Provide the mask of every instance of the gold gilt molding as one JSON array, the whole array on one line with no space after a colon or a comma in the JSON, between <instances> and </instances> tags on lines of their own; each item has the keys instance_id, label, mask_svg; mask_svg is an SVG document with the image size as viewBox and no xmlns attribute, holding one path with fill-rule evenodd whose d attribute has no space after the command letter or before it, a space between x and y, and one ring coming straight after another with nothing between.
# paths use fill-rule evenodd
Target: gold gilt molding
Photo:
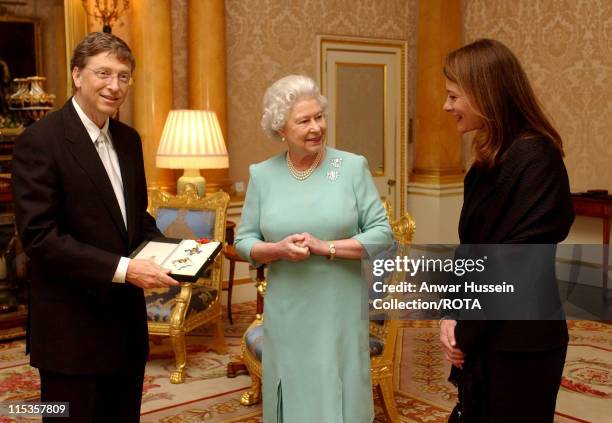
<instances>
[{"instance_id":1,"label":"gold gilt molding","mask_svg":"<svg viewBox=\"0 0 612 423\"><path fill-rule=\"evenodd\" d=\"M462 183L464 178L464 172L463 167L450 167L452 168L438 169L415 168L410 175L411 182L416 182L420 183L442 185L456 183Z\"/></svg>"}]
</instances>

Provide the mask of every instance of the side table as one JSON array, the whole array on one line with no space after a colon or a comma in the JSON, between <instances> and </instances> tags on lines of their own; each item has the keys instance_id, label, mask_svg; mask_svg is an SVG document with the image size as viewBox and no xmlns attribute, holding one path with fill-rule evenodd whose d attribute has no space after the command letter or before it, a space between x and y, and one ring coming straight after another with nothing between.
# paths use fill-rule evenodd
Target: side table
<instances>
[{"instance_id":1,"label":"side table","mask_svg":"<svg viewBox=\"0 0 612 423\"><path fill-rule=\"evenodd\" d=\"M603 297L608 302L608 279L609 257L610 231L610 221L612 217L612 196L579 194L581 193L573 193L572 198L573 204L576 215L601 218L603 221L602 233L603 249L602 283L603 287Z\"/></svg>"},{"instance_id":2,"label":"side table","mask_svg":"<svg viewBox=\"0 0 612 423\"><path fill-rule=\"evenodd\" d=\"M227 220L226 223L226 244L222 251L223 256L229 261L229 276L227 288L222 289L228 292L228 299L227 303L228 317L230 324L233 324L231 305L236 262L248 262L240 258L233 244L234 242L234 238L235 222Z\"/></svg>"},{"instance_id":3,"label":"side table","mask_svg":"<svg viewBox=\"0 0 612 423\"><path fill-rule=\"evenodd\" d=\"M0 313L0 341L10 340L26 336L27 308L25 305L20 305L16 311L5 313Z\"/></svg>"}]
</instances>

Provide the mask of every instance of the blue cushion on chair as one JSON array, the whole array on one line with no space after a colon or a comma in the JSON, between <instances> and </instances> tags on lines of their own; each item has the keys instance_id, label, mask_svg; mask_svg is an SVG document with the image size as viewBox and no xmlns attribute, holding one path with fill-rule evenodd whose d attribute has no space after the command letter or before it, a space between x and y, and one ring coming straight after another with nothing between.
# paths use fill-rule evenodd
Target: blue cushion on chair
<instances>
[{"instance_id":1,"label":"blue cushion on chair","mask_svg":"<svg viewBox=\"0 0 612 423\"><path fill-rule=\"evenodd\" d=\"M156 224L160 231L167 237L176 238L192 239L204 237L213 238L216 214L216 210L194 210L186 208L182 208L158 207L156 217Z\"/></svg>"},{"instance_id":2,"label":"blue cushion on chair","mask_svg":"<svg viewBox=\"0 0 612 423\"><path fill-rule=\"evenodd\" d=\"M180 287L172 287L164 290L145 290L145 296L147 308L147 312L148 320L163 323L169 323L172 312L176 304L176 297L180 291ZM192 313L198 313L207 309L217 296L217 290L201 285L193 285L191 298L187 312L186 318L188 319Z\"/></svg>"},{"instance_id":3,"label":"blue cushion on chair","mask_svg":"<svg viewBox=\"0 0 612 423\"><path fill-rule=\"evenodd\" d=\"M370 357L374 357L379 355L382 354L384 347L384 342L380 339L371 335L370 334L369 341L369 349Z\"/></svg>"},{"instance_id":4,"label":"blue cushion on chair","mask_svg":"<svg viewBox=\"0 0 612 423\"><path fill-rule=\"evenodd\" d=\"M264 333L262 325L258 325L248 329L245 336L246 345L248 349L257 359L260 363L262 361L263 341L263 335Z\"/></svg>"},{"instance_id":5,"label":"blue cushion on chair","mask_svg":"<svg viewBox=\"0 0 612 423\"><path fill-rule=\"evenodd\" d=\"M187 208L159 207L156 213L156 223L159 229L168 237L192 239L202 237L213 238L213 234L216 216L216 210L194 210ZM145 290L145 298L147 305L147 312L148 320L161 323L170 323L170 318L176 304L176 297L180 291L180 286L166 289ZM198 313L207 309L217 297L217 290L201 285L193 285L191 298L186 315L186 320L194 313ZM211 278L211 267L204 272L203 278Z\"/></svg>"}]
</instances>

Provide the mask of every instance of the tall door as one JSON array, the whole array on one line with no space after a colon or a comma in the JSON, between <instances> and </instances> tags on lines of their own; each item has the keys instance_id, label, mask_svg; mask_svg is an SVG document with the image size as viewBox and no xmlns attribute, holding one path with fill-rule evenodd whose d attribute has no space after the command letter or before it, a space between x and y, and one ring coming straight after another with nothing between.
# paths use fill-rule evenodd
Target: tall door
<instances>
[{"instance_id":1,"label":"tall door","mask_svg":"<svg viewBox=\"0 0 612 423\"><path fill-rule=\"evenodd\" d=\"M319 56L319 76L322 93L328 98L328 132L327 141L330 146L365 156L382 199L389 201L397 217L405 211L406 168L405 43L400 41L363 39L331 36L318 36Z\"/></svg>"}]
</instances>

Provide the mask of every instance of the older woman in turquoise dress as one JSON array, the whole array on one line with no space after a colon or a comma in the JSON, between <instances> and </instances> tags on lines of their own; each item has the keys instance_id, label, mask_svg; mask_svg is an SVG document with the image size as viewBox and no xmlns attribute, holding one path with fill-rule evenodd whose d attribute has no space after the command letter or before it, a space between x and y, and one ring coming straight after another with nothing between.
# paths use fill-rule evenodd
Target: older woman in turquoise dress
<instances>
[{"instance_id":1,"label":"older woman in turquoise dress","mask_svg":"<svg viewBox=\"0 0 612 423\"><path fill-rule=\"evenodd\" d=\"M365 302L360 260L371 248L391 245L392 235L387 218L364 157L325 146L326 124L324 113L327 102L312 79L304 76L290 75L277 81L268 88L263 101L262 127L268 135L286 145L287 151L250 167L250 179L240 225L237 232L236 247L240 255L253 263L267 263L269 267L265 306L263 360L263 405L265 422L306 423L371 423L374 417L368 351L368 320L362 313Z\"/></svg>"}]
</instances>

